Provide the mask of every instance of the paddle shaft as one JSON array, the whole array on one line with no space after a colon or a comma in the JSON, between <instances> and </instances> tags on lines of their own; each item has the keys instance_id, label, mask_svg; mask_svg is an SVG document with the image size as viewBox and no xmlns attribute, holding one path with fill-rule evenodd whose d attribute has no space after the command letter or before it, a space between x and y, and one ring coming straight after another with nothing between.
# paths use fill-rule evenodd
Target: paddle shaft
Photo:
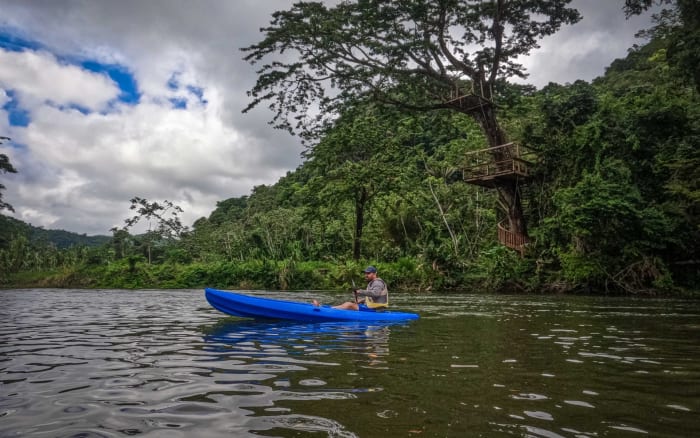
<instances>
[{"instance_id":1,"label":"paddle shaft","mask_svg":"<svg viewBox=\"0 0 700 438\"><path fill-rule=\"evenodd\" d=\"M354 279L351 279L353 287L353 289L354 299L356 304L358 303L357 290L356 283L355 285Z\"/></svg>"}]
</instances>

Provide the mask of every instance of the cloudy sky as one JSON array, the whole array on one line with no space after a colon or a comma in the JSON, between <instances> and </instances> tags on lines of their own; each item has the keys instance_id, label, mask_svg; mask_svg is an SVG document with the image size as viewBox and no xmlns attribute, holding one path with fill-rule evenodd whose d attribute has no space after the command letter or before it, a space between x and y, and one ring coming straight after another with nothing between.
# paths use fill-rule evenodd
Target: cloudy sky
<instances>
[{"instance_id":1,"label":"cloudy sky","mask_svg":"<svg viewBox=\"0 0 700 438\"><path fill-rule=\"evenodd\" d=\"M239 49L261 39L259 28L268 24L272 11L289 7L289 0L103 0L81 1L0 0L0 135L13 138L0 146L0 153L8 155L18 174L0 174L4 201L12 204L16 211L3 213L37 226L89 234L109 234L110 227L121 226L130 213L129 200L136 195L152 201L170 200L184 209L183 222L190 226L195 219L209 215L219 200L248 194L255 185L271 184L301 163L299 140L266 124L271 115L264 107L246 115L240 112L247 102L246 92L255 82L255 69L243 61ZM567 83L579 79L590 80L604 73L605 67L616 58L623 57L636 40L633 34L649 25L648 16L626 21L621 9L624 0L574 0L585 19L542 42L542 47L524 62L530 74L529 83L539 86L552 82Z\"/></svg>"}]
</instances>

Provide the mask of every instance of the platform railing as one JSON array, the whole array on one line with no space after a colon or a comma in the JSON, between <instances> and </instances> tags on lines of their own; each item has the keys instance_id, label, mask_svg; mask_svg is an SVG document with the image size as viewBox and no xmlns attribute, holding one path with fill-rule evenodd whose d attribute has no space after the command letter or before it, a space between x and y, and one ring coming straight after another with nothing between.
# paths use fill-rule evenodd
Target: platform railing
<instances>
[{"instance_id":1,"label":"platform railing","mask_svg":"<svg viewBox=\"0 0 700 438\"><path fill-rule=\"evenodd\" d=\"M501 244L507 247L515 250L519 252L523 256L526 246L526 244L530 241L528 237L521 234L510 231L507 227L507 219L498 223L498 239Z\"/></svg>"}]
</instances>

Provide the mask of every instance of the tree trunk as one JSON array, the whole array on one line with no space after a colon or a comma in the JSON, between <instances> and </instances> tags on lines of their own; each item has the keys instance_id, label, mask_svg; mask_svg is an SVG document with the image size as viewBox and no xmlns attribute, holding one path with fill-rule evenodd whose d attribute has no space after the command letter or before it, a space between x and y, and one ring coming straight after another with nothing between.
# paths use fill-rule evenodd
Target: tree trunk
<instances>
[{"instance_id":1,"label":"tree trunk","mask_svg":"<svg viewBox=\"0 0 700 438\"><path fill-rule=\"evenodd\" d=\"M510 231L528 237L527 225L523 211L520 190L517 183L511 181L497 182L497 188L500 199L505 208ZM490 105L485 105L481 111L470 114L481 126L487 138L490 147L495 147L507 143L505 132L500 128L497 119L495 109ZM503 161L510 157L504 157L500 150L494 153L493 158L496 162Z\"/></svg>"},{"instance_id":2,"label":"tree trunk","mask_svg":"<svg viewBox=\"0 0 700 438\"><path fill-rule=\"evenodd\" d=\"M508 183L498 187L499 195L502 201L508 208L507 214L509 225L509 230L512 232L517 233L528 238L527 225L523 211L521 199L521 194L519 188L515 183Z\"/></svg>"},{"instance_id":3,"label":"tree trunk","mask_svg":"<svg viewBox=\"0 0 700 438\"><path fill-rule=\"evenodd\" d=\"M487 138L490 147L495 147L506 143L506 136L504 132L500 127L498 123L495 110L489 105L483 106L482 110L471 114L481 126Z\"/></svg>"},{"instance_id":4,"label":"tree trunk","mask_svg":"<svg viewBox=\"0 0 700 438\"><path fill-rule=\"evenodd\" d=\"M356 197L355 206L355 228L353 246L353 258L355 261L359 261L361 254L361 241L364 222L364 211L366 203L368 199L368 195L366 190L362 188Z\"/></svg>"}]
</instances>

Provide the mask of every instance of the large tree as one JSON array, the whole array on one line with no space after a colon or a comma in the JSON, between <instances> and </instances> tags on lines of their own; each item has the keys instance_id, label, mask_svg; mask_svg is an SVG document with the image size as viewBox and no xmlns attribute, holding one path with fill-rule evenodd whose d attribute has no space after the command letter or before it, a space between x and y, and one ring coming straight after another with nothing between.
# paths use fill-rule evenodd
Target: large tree
<instances>
[{"instance_id":1,"label":"large tree","mask_svg":"<svg viewBox=\"0 0 700 438\"><path fill-rule=\"evenodd\" d=\"M265 36L262 41L243 49L249 62L262 64L256 84L249 93L252 99L245 112L266 101L275 114L271 124L309 138L333 120L344 106L356 99L365 98L415 111L450 110L468 114L480 124L490 146L502 145L508 140L497 119L497 86L512 76L525 77L524 67L517 60L537 47L540 39L557 31L562 25L576 23L580 18L579 12L567 6L571 0L407 0L399 1L359 0L342 2L328 6L320 2L298 2L288 11L275 12L270 26L262 29ZM512 231L527 234L516 183L503 183L497 188L506 207Z\"/></svg>"}]
</instances>

